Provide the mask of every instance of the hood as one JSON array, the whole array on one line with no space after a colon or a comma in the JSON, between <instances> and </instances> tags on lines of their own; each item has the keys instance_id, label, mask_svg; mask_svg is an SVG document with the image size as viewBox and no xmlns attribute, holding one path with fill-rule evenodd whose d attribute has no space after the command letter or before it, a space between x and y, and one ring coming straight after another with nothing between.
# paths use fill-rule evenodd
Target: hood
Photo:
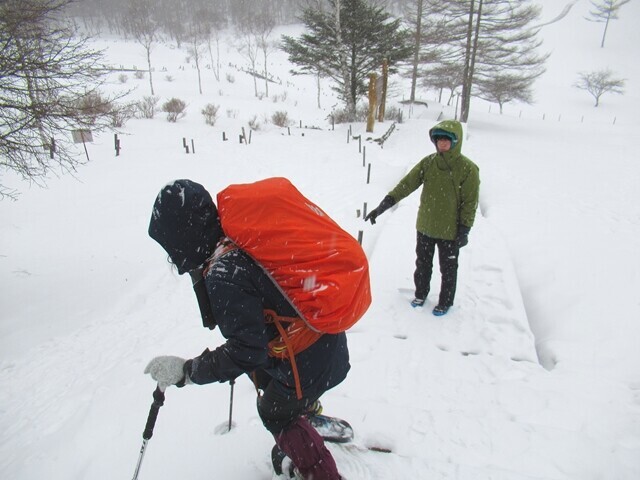
<instances>
[{"instance_id":1,"label":"hood","mask_svg":"<svg viewBox=\"0 0 640 480\"><path fill-rule=\"evenodd\" d=\"M435 146L435 143L433 139L434 135L438 130L446 132L455 136L456 142L448 152L450 156L455 157L461 154L461 150L463 139L463 129L461 123L455 120L444 120L429 130L429 138Z\"/></svg>"},{"instance_id":2,"label":"hood","mask_svg":"<svg viewBox=\"0 0 640 480\"><path fill-rule=\"evenodd\" d=\"M216 206L210 194L202 185L187 179L174 181L163 188L158 195L154 203L148 231L149 235L162 246L181 275L202 265L213 252L218 240L223 234Z\"/></svg>"}]
</instances>

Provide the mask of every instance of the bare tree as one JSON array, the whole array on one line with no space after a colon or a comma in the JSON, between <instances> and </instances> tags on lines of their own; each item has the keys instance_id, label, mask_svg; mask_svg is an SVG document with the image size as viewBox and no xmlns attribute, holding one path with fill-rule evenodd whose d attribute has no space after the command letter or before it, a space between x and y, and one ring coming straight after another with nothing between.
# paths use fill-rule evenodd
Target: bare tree
<instances>
[{"instance_id":1,"label":"bare tree","mask_svg":"<svg viewBox=\"0 0 640 480\"><path fill-rule=\"evenodd\" d=\"M610 20L618 19L618 12L621 7L631 0L601 0L599 1L591 0L591 4L593 9L589 11L589 16L585 17L587 20L599 23L605 23L604 31L601 42L601 48L605 47L604 46L608 26Z\"/></svg>"},{"instance_id":2,"label":"bare tree","mask_svg":"<svg viewBox=\"0 0 640 480\"><path fill-rule=\"evenodd\" d=\"M131 33L137 42L145 49L148 68L151 96L155 95L153 83L151 56L151 52L158 39L159 26L152 14L153 12L151 0L130 0L126 22L127 30Z\"/></svg>"},{"instance_id":3,"label":"bare tree","mask_svg":"<svg viewBox=\"0 0 640 480\"><path fill-rule=\"evenodd\" d=\"M462 72L458 65L454 63L443 62L431 69L428 75L424 76L422 80L422 85L426 87L437 89L440 93L438 101L442 103L442 93L444 89L448 90L449 94L447 101L447 105L450 105L453 98L463 82Z\"/></svg>"},{"instance_id":4,"label":"bare tree","mask_svg":"<svg viewBox=\"0 0 640 480\"><path fill-rule=\"evenodd\" d=\"M187 50L191 57L193 58L197 73L198 81L198 88L201 95L203 94L201 72L201 58L203 54L203 47L204 37L200 34L195 32L197 29L192 25L188 32L189 38L189 44Z\"/></svg>"},{"instance_id":5,"label":"bare tree","mask_svg":"<svg viewBox=\"0 0 640 480\"><path fill-rule=\"evenodd\" d=\"M478 89L477 96L490 102L498 103L500 114L502 114L504 104L517 100L526 103L532 103L533 99L531 88L531 82L529 78L521 76L517 74L499 73L497 75L488 78L477 83Z\"/></svg>"},{"instance_id":6,"label":"bare tree","mask_svg":"<svg viewBox=\"0 0 640 480\"><path fill-rule=\"evenodd\" d=\"M0 125L0 168L18 173L24 179L40 184L54 167L60 167L66 172L72 171L84 161L70 139L72 131L90 129L98 131L110 126L114 109L113 99L103 97L99 92L105 70L101 52L88 48L88 39L79 36L70 24L61 19L63 11L71 0L5 0L0 3ZM0 185L0 198L13 195Z\"/></svg>"},{"instance_id":7,"label":"bare tree","mask_svg":"<svg viewBox=\"0 0 640 480\"><path fill-rule=\"evenodd\" d=\"M254 95L258 98L257 79L257 69L258 45L257 40L250 26L245 25L240 31L238 35L239 37L239 43L236 49L243 57L249 61L250 68L250 72L253 77L254 89Z\"/></svg>"},{"instance_id":8,"label":"bare tree","mask_svg":"<svg viewBox=\"0 0 640 480\"><path fill-rule=\"evenodd\" d=\"M269 39L272 32L275 26L275 20L271 13L263 7L263 8L259 15L256 17L254 25L254 33L256 37L258 48L262 51L264 69L265 91L267 98L269 95L269 84L268 61L268 57L276 49L276 44Z\"/></svg>"},{"instance_id":9,"label":"bare tree","mask_svg":"<svg viewBox=\"0 0 640 480\"><path fill-rule=\"evenodd\" d=\"M210 38L211 32L211 25L208 21L205 11L197 9L193 11L193 18L187 27L188 47L188 52L194 61L197 72L199 93L203 94L201 71L201 60L204 48L204 43Z\"/></svg>"},{"instance_id":10,"label":"bare tree","mask_svg":"<svg viewBox=\"0 0 640 480\"><path fill-rule=\"evenodd\" d=\"M218 30L217 29L211 32L213 33L207 37L207 44L211 65L212 70L214 74L216 81L220 82L220 39ZM215 43L216 55L214 60L213 50L212 45L212 39Z\"/></svg>"},{"instance_id":11,"label":"bare tree","mask_svg":"<svg viewBox=\"0 0 640 480\"><path fill-rule=\"evenodd\" d=\"M606 69L605 70L595 71L593 72L579 73L579 79L574 85L575 87L588 92L595 98L595 107L599 106L600 97L605 93L624 94L625 79L613 78L613 74L610 70Z\"/></svg>"}]
</instances>

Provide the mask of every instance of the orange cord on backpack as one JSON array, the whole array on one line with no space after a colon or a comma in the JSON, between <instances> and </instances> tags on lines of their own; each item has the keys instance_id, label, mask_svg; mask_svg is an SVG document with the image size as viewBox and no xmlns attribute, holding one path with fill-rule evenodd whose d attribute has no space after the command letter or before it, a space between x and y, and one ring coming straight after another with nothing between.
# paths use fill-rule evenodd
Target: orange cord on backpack
<instances>
[{"instance_id":1,"label":"orange cord on backpack","mask_svg":"<svg viewBox=\"0 0 640 480\"><path fill-rule=\"evenodd\" d=\"M275 324L280 336L269 343L269 355L276 358L287 359L290 361L298 400L302 400L302 390L298 371L295 356L317 341L323 335L310 329L302 319L298 317L286 317L277 315L273 310L264 310L265 322ZM282 325L283 321L289 323L286 329Z\"/></svg>"}]
</instances>

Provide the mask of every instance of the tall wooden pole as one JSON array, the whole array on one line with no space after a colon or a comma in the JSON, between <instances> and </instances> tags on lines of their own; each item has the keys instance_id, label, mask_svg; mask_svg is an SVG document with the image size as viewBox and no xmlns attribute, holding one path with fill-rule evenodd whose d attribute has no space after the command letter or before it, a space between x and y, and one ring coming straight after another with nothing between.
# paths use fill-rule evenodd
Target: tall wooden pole
<instances>
[{"instance_id":1,"label":"tall wooden pole","mask_svg":"<svg viewBox=\"0 0 640 480\"><path fill-rule=\"evenodd\" d=\"M373 73L369 75L369 88L368 92L369 106L367 121L366 132L373 132L374 128L376 107L377 107L376 86L377 75Z\"/></svg>"},{"instance_id":2,"label":"tall wooden pole","mask_svg":"<svg viewBox=\"0 0 640 480\"><path fill-rule=\"evenodd\" d=\"M383 122L384 120L386 99L387 92L388 72L388 60L384 59L383 63L382 76L382 86L380 107L378 111L378 122Z\"/></svg>"}]
</instances>

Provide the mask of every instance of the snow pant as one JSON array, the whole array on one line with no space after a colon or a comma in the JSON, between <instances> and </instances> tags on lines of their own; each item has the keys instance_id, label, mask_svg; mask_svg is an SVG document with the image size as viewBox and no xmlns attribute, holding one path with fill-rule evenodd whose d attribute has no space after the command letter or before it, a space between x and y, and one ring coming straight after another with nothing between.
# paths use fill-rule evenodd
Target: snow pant
<instances>
[{"instance_id":1,"label":"snow pant","mask_svg":"<svg viewBox=\"0 0 640 480\"><path fill-rule=\"evenodd\" d=\"M297 468L303 478L317 480L339 480L340 478L335 461L324 443L323 439L311 425L304 415L308 408L318 398L307 398L297 399L295 389L289 392L264 372L256 371L253 375L254 384L264 393L258 398L258 412L264 425L273 435L277 445L289 458Z\"/></svg>"},{"instance_id":2,"label":"snow pant","mask_svg":"<svg viewBox=\"0 0 640 480\"><path fill-rule=\"evenodd\" d=\"M459 248L455 240L445 240L432 238L420 232L417 232L416 255L416 268L414 273L415 293L416 298L426 299L430 289L430 283L432 275L434 253L437 245L441 277L441 287L438 304L442 306L452 306L455 298L457 279Z\"/></svg>"}]
</instances>

